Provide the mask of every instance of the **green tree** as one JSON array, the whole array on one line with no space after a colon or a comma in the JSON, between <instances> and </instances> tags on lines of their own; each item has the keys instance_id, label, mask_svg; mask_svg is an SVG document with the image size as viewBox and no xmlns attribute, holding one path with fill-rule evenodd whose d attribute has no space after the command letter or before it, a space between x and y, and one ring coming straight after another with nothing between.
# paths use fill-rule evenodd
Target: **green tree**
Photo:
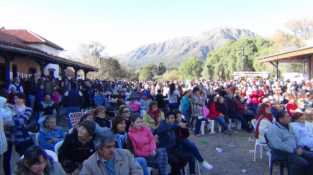
<instances>
[{"instance_id":1,"label":"green tree","mask_svg":"<svg viewBox=\"0 0 313 175\"><path fill-rule=\"evenodd\" d=\"M153 80L154 76L155 68L157 66L153 65L149 65L142 67L139 72L138 79L141 80Z\"/></svg>"},{"instance_id":2,"label":"green tree","mask_svg":"<svg viewBox=\"0 0 313 175\"><path fill-rule=\"evenodd\" d=\"M160 62L158 66L158 75L161 75L165 73L167 69L164 63L162 62Z\"/></svg>"},{"instance_id":3,"label":"green tree","mask_svg":"<svg viewBox=\"0 0 313 175\"><path fill-rule=\"evenodd\" d=\"M183 62L181 63L179 67L179 71L182 75L184 79L197 79L201 77L202 68L203 66L203 62L198 59L194 57L187 59Z\"/></svg>"},{"instance_id":4,"label":"green tree","mask_svg":"<svg viewBox=\"0 0 313 175\"><path fill-rule=\"evenodd\" d=\"M174 70L169 70L163 74L162 79L165 80L169 80L167 81L174 80L182 80L183 78L181 74L177 69L172 69Z\"/></svg>"},{"instance_id":5,"label":"green tree","mask_svg":"<svg viewBox=\"0 0 313 175\"><path fill-rule=\"evenodd\" d=\"M204 63L203 68L202 77L209 79L221 79L219 80L231 79L233 72L238 71L253 71L262 69L265 67L259 63L258 57L263 56L271 50L273 44L272 42L259 37L254 38L243 38L236 41L229 42L222 47L215 50L209 54L205 64Z\"/></svg>"}]
</instances>

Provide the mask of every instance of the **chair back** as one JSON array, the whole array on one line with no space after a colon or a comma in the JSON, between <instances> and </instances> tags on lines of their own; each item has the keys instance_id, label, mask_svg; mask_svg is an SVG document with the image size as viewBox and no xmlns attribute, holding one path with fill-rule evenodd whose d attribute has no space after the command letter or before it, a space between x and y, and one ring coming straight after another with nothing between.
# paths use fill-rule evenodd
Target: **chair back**
<instances>
[{"instance_id":1,"label":"chair back","mask_svg":"<svg viewBox=\"0 0 313 175\"><path fill-rule=\"evenodd\" d=\"M52 159L53 160L56 162L58 162L58 157L56 153L50 150L48 150L46 149L45 151Z\"/></svg>"},{"instance_id":2,"label":"chair back","mask_svg":"<svg viewBox=\"0 0 313 175\"><path fill-rule=\"evenodd\" d=\"M69 119L72 127L74 127L78 125L80 121L84 114L83 112L74 112L69 114Z\"/></svg>"},{"instance_id":3,"label":"chair back","mask_svg":"<svg viewBox=\"0 0 313 175\"><path fill-rule=\"evenodd\" d=\"M58 154L59 150L62 145L64 141L65 140L60 140L62 141L57 142L54 147L54 151L57 155Z\"/></svg>"}]
</instances>

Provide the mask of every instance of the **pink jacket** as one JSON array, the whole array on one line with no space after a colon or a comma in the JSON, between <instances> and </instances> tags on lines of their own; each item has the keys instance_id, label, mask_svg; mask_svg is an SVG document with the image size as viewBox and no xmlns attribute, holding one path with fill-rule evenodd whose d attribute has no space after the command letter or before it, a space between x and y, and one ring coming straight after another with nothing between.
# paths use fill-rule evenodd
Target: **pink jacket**
<instances>
[{"instance_id":1,"label":"pink jacket","mask_svg":"<svg viewBox=\"0 0 313 175\"><path fill-rule=\"evenodd\" d=\"M150 129L146 127L141 127L143 128L130 128L128 135L133 147L135 155L137 156L141 156L146 157L151 156L156 149L156 145L155 138L152 133Z\"/></svg>"}]
</instances>

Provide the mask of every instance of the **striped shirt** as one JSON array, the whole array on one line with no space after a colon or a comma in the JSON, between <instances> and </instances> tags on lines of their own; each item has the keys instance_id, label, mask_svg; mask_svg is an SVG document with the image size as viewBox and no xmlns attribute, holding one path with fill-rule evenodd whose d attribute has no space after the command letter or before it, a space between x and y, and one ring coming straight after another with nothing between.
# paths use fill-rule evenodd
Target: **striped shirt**
<instances>
[{"instance_id":1,"label":"striped shirt","mask_svg":"<svg viewBox=\"0 0 313 175\"><path fill-rule=\"evenodd\" d=\"M18 144L32 139L28 132L27 128L26 127L27 122L29 121L32 114L32 109L28 107L26 107L24 111L15 115L13 118L14 122L14 132L13 134L15 143Z\"/></svg>"},{"instance_id":2,"label":"striped shirt","mask_svg":"<svg viewBox=\"0 0 313 175\"><path fill-rule=\"evenodd\" d=\"M2 116L0 114L0 155L1 155L5 152L7 151L7 142L4 130L4 121Z\"/></svg>"}]
</instances>

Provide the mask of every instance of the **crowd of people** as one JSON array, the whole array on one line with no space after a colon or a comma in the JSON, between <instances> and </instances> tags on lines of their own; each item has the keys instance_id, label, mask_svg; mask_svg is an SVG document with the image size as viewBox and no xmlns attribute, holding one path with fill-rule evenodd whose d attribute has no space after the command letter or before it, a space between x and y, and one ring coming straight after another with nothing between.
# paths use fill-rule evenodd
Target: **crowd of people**
<instances>
[{"instance_id":1,"label":"crowd of people","mask_svg":"<svg viewBox=\"0 0 313 175\"><path fill-rule=\"evenodd\" d=\"M147 175L155 172L161 175L170 174L174 175L181 174L188 164L190 174L196 174L197 165L206 172L212 170L215 161L211 160L212 165L206 161L195 143L190 139L190 135L198 136L203 134L200 129L210 122L215 121L221 129L222 134L230 136L234 134L232 127L234 121L239 124L244 132L255 133L256 139L261 143L268 144L273 155L280 157L288 162L288 170L291 175L308 175L313 173L313 81L294 82L286 81L276 81L264 79L247 79L227 81L174 81L162 82L152 81L142 82L120 81L80 80L58 80L51 77L42 77L38 79L32 77L28 79L15 78L9 86L1 91L0 96L0 155L3 160L2 168L5 175L17 174L26 175L53 174L110 175L139 174ZM17 152L21 157L16 162L11 160L13 151ZM48 152L54 152L56 157L51 156Z\"/></svg>"}]
</instances>

